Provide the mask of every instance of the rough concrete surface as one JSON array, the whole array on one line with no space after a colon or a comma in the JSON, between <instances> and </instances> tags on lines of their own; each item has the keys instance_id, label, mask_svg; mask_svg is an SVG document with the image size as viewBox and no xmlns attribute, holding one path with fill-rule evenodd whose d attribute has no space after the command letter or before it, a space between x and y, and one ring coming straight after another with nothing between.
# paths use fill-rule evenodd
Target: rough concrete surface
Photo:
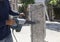
<instances>
[{"instance_id":1,"label":"rough concrete surface","mask_svg":"<svg viewBox=\"0 0 60 42\"><path fill-rule=\"evenodd\" d=\"M30 25L28 26L23 26L21 32L16 33L18 32L14 32L15 35L18 41L19 42L31 42L31 26ZM51 29L47 28L46 29L46 36L45 41L48 42L60 42L60 32L58 28L60 28L60 26L59 26L57 26L57 30L56 28L53 29L49 28ZM58 25L58 23L60 25L59 23L60 22L49 22L46 24L50 23L48 24L54 23L55 23L55 26L57 24ZM13 37L14 41L15 42L16 41ZM50 27L48 25L46 26ZM52 24L51 26L53 26Z\"/></svg>"}]
</instances>

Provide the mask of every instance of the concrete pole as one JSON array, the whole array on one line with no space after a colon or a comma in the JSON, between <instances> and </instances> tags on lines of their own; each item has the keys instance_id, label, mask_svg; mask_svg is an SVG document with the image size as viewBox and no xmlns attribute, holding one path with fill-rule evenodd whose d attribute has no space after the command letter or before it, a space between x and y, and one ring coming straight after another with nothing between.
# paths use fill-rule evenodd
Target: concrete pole
<instances>
[{"instance_id":1,"label":"concrete pole","mask_svg":"<svg viewBox=\"0 0 60 42\"><path fill-rule=\"evenodd\" d=\"M45 14L44 9L44 5L42 4L31 4L29 9L29 13L30 19L31 20L36 23L34 24L32 24L31 27L31 42L44 42L45 34L45 16L44 12Z\"/></svg>"},{"instance_id":2,"label":"concrete pole","mask_svg":"<svg viewBox=\"0 0 60 42\"><path fill-rule=\"evenodd\" d=\"M47 10L47 6L45 5L45 1L47 0L35 0L35 3L42 3L44 6L45 14L47 18L48 22L49 20L50 22Z\"/></svg>"}]
</instances>

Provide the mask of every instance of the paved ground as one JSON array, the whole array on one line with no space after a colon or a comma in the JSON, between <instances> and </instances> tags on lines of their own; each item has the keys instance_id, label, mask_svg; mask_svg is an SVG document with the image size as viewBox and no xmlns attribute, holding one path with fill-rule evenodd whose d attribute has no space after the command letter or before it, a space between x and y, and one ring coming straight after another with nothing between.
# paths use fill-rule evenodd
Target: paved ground
<instances>
[{"instance_id":1,"label":"paved ground","mask_svg":"<svg viewBox=\"0 0 60 42\"><path fill-rule=\"evenodd\" d=\"M56 22L47 22L46 35L46 36L45 40L49 42L60 42L60 23ZM19 42L31 42L31 26L30 25L28 26L23 26L21 32L16 33L14 30L14 33L18 41ZM14 42L16 42L16 39L15 41L14 36L13 38Z\"/></svg>"},{"instance_id":2,"label":"paved ground","mask_svg":"<svg viewBox=\"0 0 60 42\"><path fill-rule=\"evenodd\" d=\"M60 23L58 22L47 22L46 35L46 39L45 40L49 42L60 42Z\"/></svg>"},{"instance_id":3,"label":"paved ground","mask_svg":"<svg viewBox=\"0 0 60 42\"><path fill-rule=\"evenodd\" d=\"M14 31L14 33L18 41L19 42L31 42L31 30L30 32L31 26L23 26L21 32L18 32L18 33ZM14 42L16 42L15 37L14 39L14 35L13 38Z\"/></svg>"},{"instance_id":4,"label":"paved ground","mask_svg":"<svg viewBox=\"0 0 60 42\"><path fill-rule=\"evenodd\" d=\"M51 42L60 42L60 32L55 31L47 29L46 30L46 41Z\"/></svg>"}]
</instances>

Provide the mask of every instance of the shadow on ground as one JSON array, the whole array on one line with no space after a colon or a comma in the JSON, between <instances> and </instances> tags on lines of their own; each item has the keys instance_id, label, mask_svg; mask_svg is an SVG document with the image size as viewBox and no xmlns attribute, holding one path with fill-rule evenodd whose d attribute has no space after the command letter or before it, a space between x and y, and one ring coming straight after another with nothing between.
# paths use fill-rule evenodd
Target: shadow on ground
<instances>
[{"instance_id":1,"label":"shadow on ground","mask_svg":"<svg viewBox=\"0 0 60 42\"><path fill-rule=\"evenodd\" d=\"M46 23L46 28L52 30L59 32L60 32L60 24L54 23Z\"/></svg>"}]
</instances>

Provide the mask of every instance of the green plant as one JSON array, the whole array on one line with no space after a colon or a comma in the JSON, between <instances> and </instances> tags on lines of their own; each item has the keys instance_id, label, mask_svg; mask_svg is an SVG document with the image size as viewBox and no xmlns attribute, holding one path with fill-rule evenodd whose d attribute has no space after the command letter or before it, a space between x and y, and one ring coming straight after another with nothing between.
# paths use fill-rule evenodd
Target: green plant
<instances>
[{"instance_id":1,"label":"green plant","mask_svg":"<svg viewBox=\"0 0 60 42\"><path fill-rule=\"evenodd\" d=\"M20 0L21 2L22 3L28 5L29 4L33 4L34 2L34 0Z\"/></svg>"},{"instance_id":2,"label":"green plant","mask_svg":"<svg viewBox=\"0 0 60 42\"><path fill-rule=\"evenodd\" d=\"M56 7L60 7L60 0L50 0L49 3L51 5Z\"/></svg>"},{"instance_id":3,"label":"green plant","mask_svg":"<svg viewBox=\"0 0 60 42\"><path fill-rule=\"evenodd\" d=\"M20 0L23 5L24 9L28 7L28 4L33 4L34 2L34 0Z\"/></svg>"},{"instance_id":4,"label":"green plant","mask_svg":"<svg viewBox=\"0 0 60 42\"><path fill-rule=\"evenodd\" d=\"M57 5L58 0L52 0L48 3L52 5Z\"/></svg>"},{"instance_id":5,"label":"green plant","mask_svg":"<svg viewBox=\"0 0 60 42\"><path fill-rule=\"evenodd\" d=\"M22 6L21 8L19 5L18 12L20 13L24 12L24 7Z\"/></svg>"},{"instance_id":6,"label":"green plant","mask_svg":"<svg viewBox=\"0 0 60 42\"><path fill-rule=\"evenodd\" d=\"M28 15L27 8L29 4L34 4L34 0L20 0L20 1L22 5L22 7L20 8L23 8L18 10L22 11L25 15L27 18Z\"/></svg>"}]
</instances>

